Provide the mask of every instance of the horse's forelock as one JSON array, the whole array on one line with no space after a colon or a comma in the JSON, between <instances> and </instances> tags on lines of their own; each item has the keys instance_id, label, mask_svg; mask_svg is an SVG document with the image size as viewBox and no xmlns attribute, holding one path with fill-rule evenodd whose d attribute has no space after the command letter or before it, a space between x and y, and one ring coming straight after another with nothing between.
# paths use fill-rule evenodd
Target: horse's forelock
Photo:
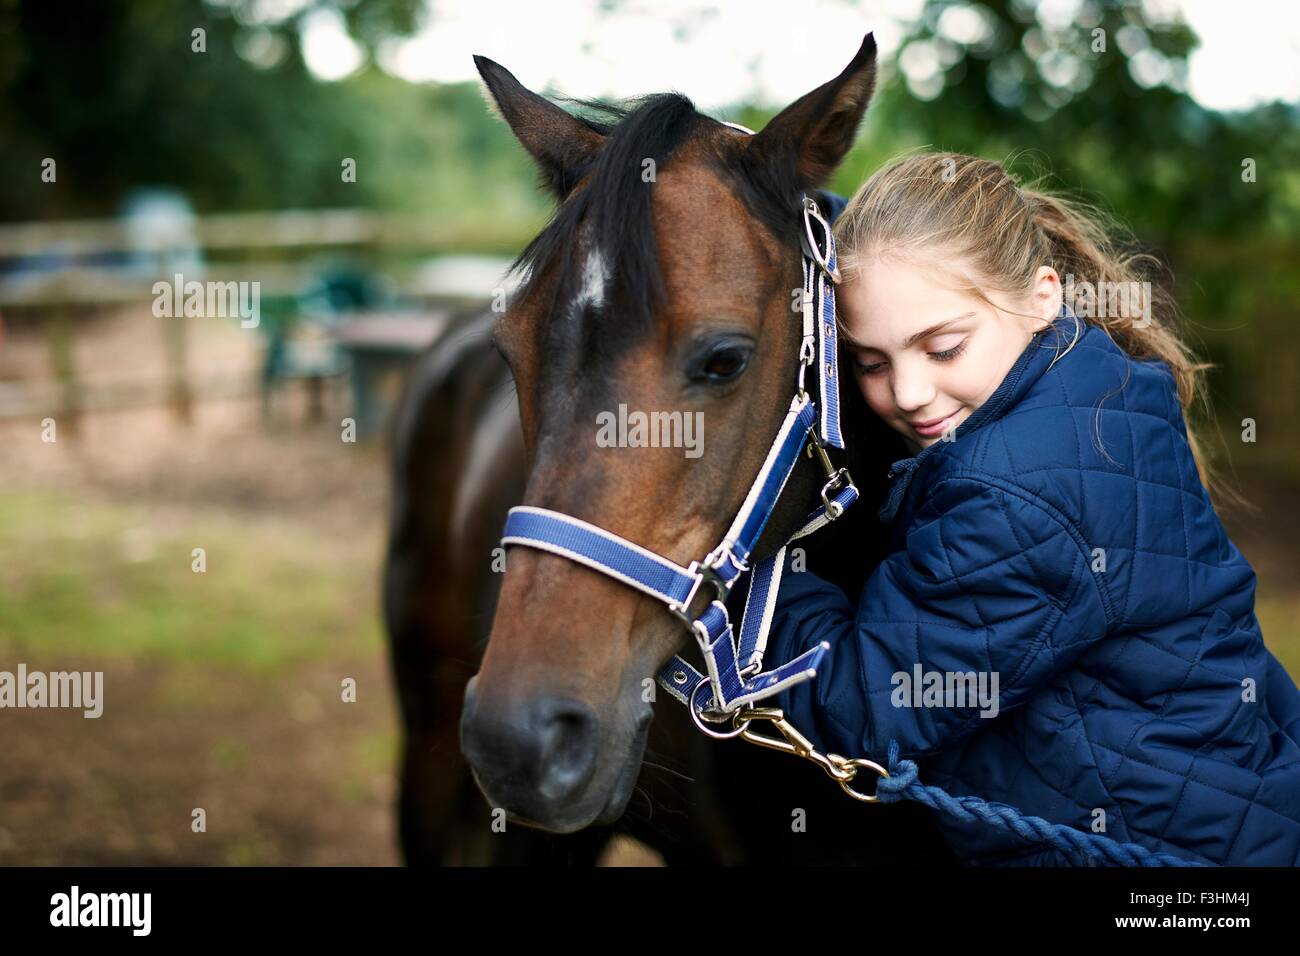
<instances>
[{"instance_id":1,"label":"horse's forelock","mask_svg":"<svg viewBox=\"0 0 1300 956\"><path fill-rule=\"evenodd\" d=\"M632 338L649 327L664 293L651 214L651 175L655 175L704 119L688 98L678 93L659 93L638 99L633 106L586 100L576 102L601 115L583 120L605 136L605 143L593 157L582 183L554 213L550 222L512 264L511 270L527 274L519 296L538 295L542 275L549 276L550 287L543 315L560 320L618 309L620 328Z\"/></svg>"}]
</instances>

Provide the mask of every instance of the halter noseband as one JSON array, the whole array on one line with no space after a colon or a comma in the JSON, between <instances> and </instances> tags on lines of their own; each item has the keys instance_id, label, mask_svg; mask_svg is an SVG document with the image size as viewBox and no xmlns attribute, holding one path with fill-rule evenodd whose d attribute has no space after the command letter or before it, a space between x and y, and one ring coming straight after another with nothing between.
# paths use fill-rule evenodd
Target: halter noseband
<instances>
[{"instance_id":1,"label":"halter noseband","mask_svg":"<svg viewBox=\"0 0 1300 956\"><path fill-rule=\"evenodd\" d=\"M661 600L695 637L705 660L707 677L677 654L655 676L661 687L687 705L700 728L713 736L735 736L707 730L699 721L702 710L729 715L749 703L778 694L790 686L812 678L829 645L824 642L787 663L763 673L762 661L788 543L814 532L841 515L859 496L846 468L834 468L825 446L844 447L840 426L834 285L841 282L831 228L811 196L802 196L803 322L796 393L760 470L732 524L716 548L686 567L592 524L550 509L522 505L509 510L501 541L503 546L520 545L552 553L586 566ZM725 601L738 578L750 568L749 558L772 513L799 455L810 438L827 477L818 506L779 552L754 567L739 636L735 641ZM698 618L690 617L689 607L705 582L715 588L716 596ZM816 400L805 391L806 371L817 362L819 389ZM712 690L712 703L697 701L697 690L706 684ZM825 252L813 231L815 222L825 238Z\"/></svg>"}]
</instances>

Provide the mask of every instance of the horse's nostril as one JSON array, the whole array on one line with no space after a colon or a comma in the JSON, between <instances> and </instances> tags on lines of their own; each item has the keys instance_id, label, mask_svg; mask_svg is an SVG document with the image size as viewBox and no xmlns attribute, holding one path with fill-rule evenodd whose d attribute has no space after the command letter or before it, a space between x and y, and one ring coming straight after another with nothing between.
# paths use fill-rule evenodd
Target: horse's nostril
<instances>
[{"instance_id":1,"label":"horse's nostril","mask_svg":"<svg viewBox=\"0 0 1300 956\"><path fill-rule=\"evenodd\" d=\"M535 710L536 730L538 737L538 788L541 794L550 799L561 798L585 783L593 767L597 734L597 718L591 707L582 702L569 698L551 698L540 701Z\"/></svg>"},{"instance_id":2,"label":"horse's nostril","mask_svg":"<svg viewBox=\"0 0 1300 956\"><path fill-rule=\"evenodd\" d=\"M569 697L543 697L504 710L487 707L480 693L467 694L461 727L462 750L478 782L494 806L508 807L519 817L539 821L566 819L572 810L573 801L583 797L597 769L601 724L591 706Z\"/></svg>"}]
</instances>

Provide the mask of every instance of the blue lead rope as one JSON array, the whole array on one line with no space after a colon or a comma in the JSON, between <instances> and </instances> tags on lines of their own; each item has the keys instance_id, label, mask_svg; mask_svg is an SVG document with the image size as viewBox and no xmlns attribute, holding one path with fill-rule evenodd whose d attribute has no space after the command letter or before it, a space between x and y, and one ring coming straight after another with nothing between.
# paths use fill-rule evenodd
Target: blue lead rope
<instances>
[{"instance_id":1,"label":"blue lead rope","mask_svg":"<svg viewBox=\"0 0 1300 956\"><path fill-rule=\"evenodd\" d=\"M935 810L941 810L965 822L980 821L1034 842L1048 844L1072 858L1082 858L1085 866L1107 865L1153 867L1163 866L1184 867L1205 866L1206 864L1165 853L1156 853L1138 844L1120 842L1103 834L1082 831L1025 814L1005 804L992 803L975 796L954 797L939 788L919 783L917 763L910 760L900 760L897 740L891 740L888 751L889 777L882 777L877 784L876 795L881 803L894 803L909 799Z\"/></svg>"}]
</instances>

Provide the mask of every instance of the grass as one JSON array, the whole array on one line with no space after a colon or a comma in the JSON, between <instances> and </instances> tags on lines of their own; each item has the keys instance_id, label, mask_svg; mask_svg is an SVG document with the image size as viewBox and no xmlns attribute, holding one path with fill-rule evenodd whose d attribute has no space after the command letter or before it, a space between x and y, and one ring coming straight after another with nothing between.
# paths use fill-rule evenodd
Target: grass
<instances>
[{"instance_id":1,"label":"grass","mask_svg":"<svg viewBox=\"0 0 1300 956\"><path fill-rule=\"evenodd\" d=\"M391 791L399 735L386 675L386 653L377 610L377 539L320 524L288 523L269 511L232 520L211 507L165 509L99 500L93 494L9 489L0 493L0 670L25 660L34 670L93 665L110 673L105 721L33 720L6 755L5 774L10 781L40 781L40 801L0 801L0 822L17 828L16 846L0 846L0 862L83 862L158 861L250 866L313 862L393 863ZM338 679L356 675L362 686L361 704L339 703ZM209 808L208 833L191 834L188 813L195 805ZM191 571L192 548L206 548L207 572Z\"/></svg>"},{"instance_id":2,"label":"grass","mask_svg":"<svg viewBox=\"0 0 1300 956\"><path fill-rule=\"evenodd\" d=\"M19 653L97 655L109 658L171 660L228 665L271 676L308 660L334 655L344 647L368 654L383 645L377 605L378 584L373 557L313 539L311 530L260 520L235 523L212 513L185 512L179 517L165 516L135 506L87 501L52 492L21 492L0 496L0 648ZM191 568L193 548L206 550L206 571L198 574Z\"/></svg>"}]
</instances>

